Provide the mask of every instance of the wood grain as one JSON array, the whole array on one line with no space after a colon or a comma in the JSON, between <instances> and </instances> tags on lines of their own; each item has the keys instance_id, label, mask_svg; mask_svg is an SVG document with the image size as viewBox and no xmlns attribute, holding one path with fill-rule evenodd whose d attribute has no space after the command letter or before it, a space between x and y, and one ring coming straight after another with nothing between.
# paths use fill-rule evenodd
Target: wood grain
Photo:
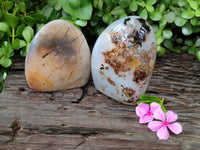
<instances>
[{"instance_id":1,"label":"wood grain","mask_svg":"<svg viewBox=\"0 0 200 150\"><path fill-rule=\"evenodd\" d=\"M165 98L165 106L167 110L172 110L178 114L178 121L183 125L183 131L179 136L171 134L169 140L166 141L158 140L156 134L152 132L148 129L146 124L139 124L138 118L135 113L135 106L130 106L119 103L98 92L94 87L92 80L84 87L75 89L55 92L34 92L28 86L24 74L24 59L18 59L12 69L5 83L3 91L0 95L0 149L4 150L11 149L19 150L23 149L32 150L46 149L51 150L73 149L90 150L111 150L148 149L176 150L177 149L200 149L200 64L193 55L170 53L157 59L153 75L146 94L158 96L160 98Z\"/></svg>"}]
</instances>

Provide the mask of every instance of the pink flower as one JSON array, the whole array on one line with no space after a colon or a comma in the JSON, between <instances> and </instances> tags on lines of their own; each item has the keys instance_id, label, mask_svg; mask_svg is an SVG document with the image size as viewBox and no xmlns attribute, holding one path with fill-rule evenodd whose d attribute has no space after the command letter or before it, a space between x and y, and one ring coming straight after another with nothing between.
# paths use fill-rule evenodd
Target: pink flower
<instances>
[{"instance_id":1,"label":"pink flower","mask_svg":"<svg viewBox=\"0 0 200 150\"><path fill-rule=\"evenodd\" d=\"M153 121L149 122L148 127L150 129L154 132L157 132L157 135L160 140L167 140L169 137L169 133L167 128L169 128L172 132L176 134L180 134L182 131L182 127L180 123L172 123L175 122L178 118L177 114L176 114L172 111L168 111L166 112L166 116L165 118L165 114L161 108L160 108L156 110L153 115L155 119L160 120L162 121Z\"/></svg>"},{"instance_id":2,"label":"pink flower","mask_svg":"<svg viewBox=\"0 0 200 150\"><path fill-rule=\"evenodd\" d=\"M147 123L152 121L153 119L153 114L155 111L157 109L161 107L158 103L153 102L150 104L150 108L149 110L149 106L148 104L140 103L136 108L136 112L137 116L138 116L140 117L139 122L142 123Z\"/></svg>"}]
</instances>

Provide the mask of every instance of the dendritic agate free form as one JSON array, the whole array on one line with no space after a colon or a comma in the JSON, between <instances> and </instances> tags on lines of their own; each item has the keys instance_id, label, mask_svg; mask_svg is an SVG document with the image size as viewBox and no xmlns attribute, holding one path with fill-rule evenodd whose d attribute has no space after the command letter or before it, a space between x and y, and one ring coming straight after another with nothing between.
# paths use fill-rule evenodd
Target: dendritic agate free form
<instances>
[{"instance_id":1,"label":"dendritic agate free form","mask_svg":"<svg viewBox=\"0 0 200 150\"><path fill-rule=\"evenodd\" d=\"M25 64L25 73L26 79L31 89L38 91L54 91L79 87L85 85L88 81L90 73L90 50L85 38L81 31L76 28L75 26L68 22L63 20L56 20L51 22L50 22L41 28L34 38L29 49L26 59Z\"/></svg>"},{"instance_id":2,"label":"dendritic agate free form","mask_svg":"<svg viewBox=\"0 0 200 150\"><path fill-rule=\"evenodd\" d=\"M134 16L129 16L118 20L109 25L102 33L98 38L93 48L91 66L93 79L96 89L100 91L110 97L116 100L126 104L132 104L138 99L139 95L144 94L148 85L154 67L156 56L156 42L155 38L154 33L151 27L144 19Z\"/></svg>"}]
</instances>

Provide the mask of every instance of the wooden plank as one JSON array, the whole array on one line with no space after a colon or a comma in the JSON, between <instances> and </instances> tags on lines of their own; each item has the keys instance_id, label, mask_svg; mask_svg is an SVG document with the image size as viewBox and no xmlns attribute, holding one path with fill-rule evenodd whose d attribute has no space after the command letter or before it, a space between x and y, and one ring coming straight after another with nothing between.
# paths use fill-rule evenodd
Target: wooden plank
<instances>
[{"instance_id":1,"label":"wooden plank","mask_svg":"<svg viewBox=\"0 0 200 150\"><path fill-rule=\"evenodd\" d=\"M0 95L0 149L29 149L33 150L44 149L106 149L122 150L131 149L161 149L165 150L174 149L200 149L200 88L200 62L197 61L195 56L186 54L178 54L170 53L157 59L153 75L146 94L158 96L160 98L165 98L165 106L168 110L172 110L177 113L179 117L178 121L183 125L183 131L179 136L171 134L170 139L166 141L161 141L157 139L156 134L150 131L146 125L139 124L138 118L135 113L135 106L130 106L118 103L97 91L94 87L92 79L85 87L55 92L46 92L42 93L32 91L28 86L24 74L24 59L17 59L15 64L5 83L3 91Z\"/></svg>"}]
</instances>

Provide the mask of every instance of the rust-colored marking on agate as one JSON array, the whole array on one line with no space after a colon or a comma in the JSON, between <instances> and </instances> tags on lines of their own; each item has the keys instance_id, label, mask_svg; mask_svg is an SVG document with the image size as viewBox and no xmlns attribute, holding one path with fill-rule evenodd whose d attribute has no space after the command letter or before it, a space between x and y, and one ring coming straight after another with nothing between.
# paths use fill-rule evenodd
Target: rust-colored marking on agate
<instances>
[{"instance_id":1,"label":"rust-colored marking on agate","mask_svg":"<svg viewBox=\"0 0 200 150\"><path fill-rule=\"evenodd\" d=\"M107 80L112 86L116 86L115 82L108 77L107 76Z\"/></svg>"}]
</instances>

